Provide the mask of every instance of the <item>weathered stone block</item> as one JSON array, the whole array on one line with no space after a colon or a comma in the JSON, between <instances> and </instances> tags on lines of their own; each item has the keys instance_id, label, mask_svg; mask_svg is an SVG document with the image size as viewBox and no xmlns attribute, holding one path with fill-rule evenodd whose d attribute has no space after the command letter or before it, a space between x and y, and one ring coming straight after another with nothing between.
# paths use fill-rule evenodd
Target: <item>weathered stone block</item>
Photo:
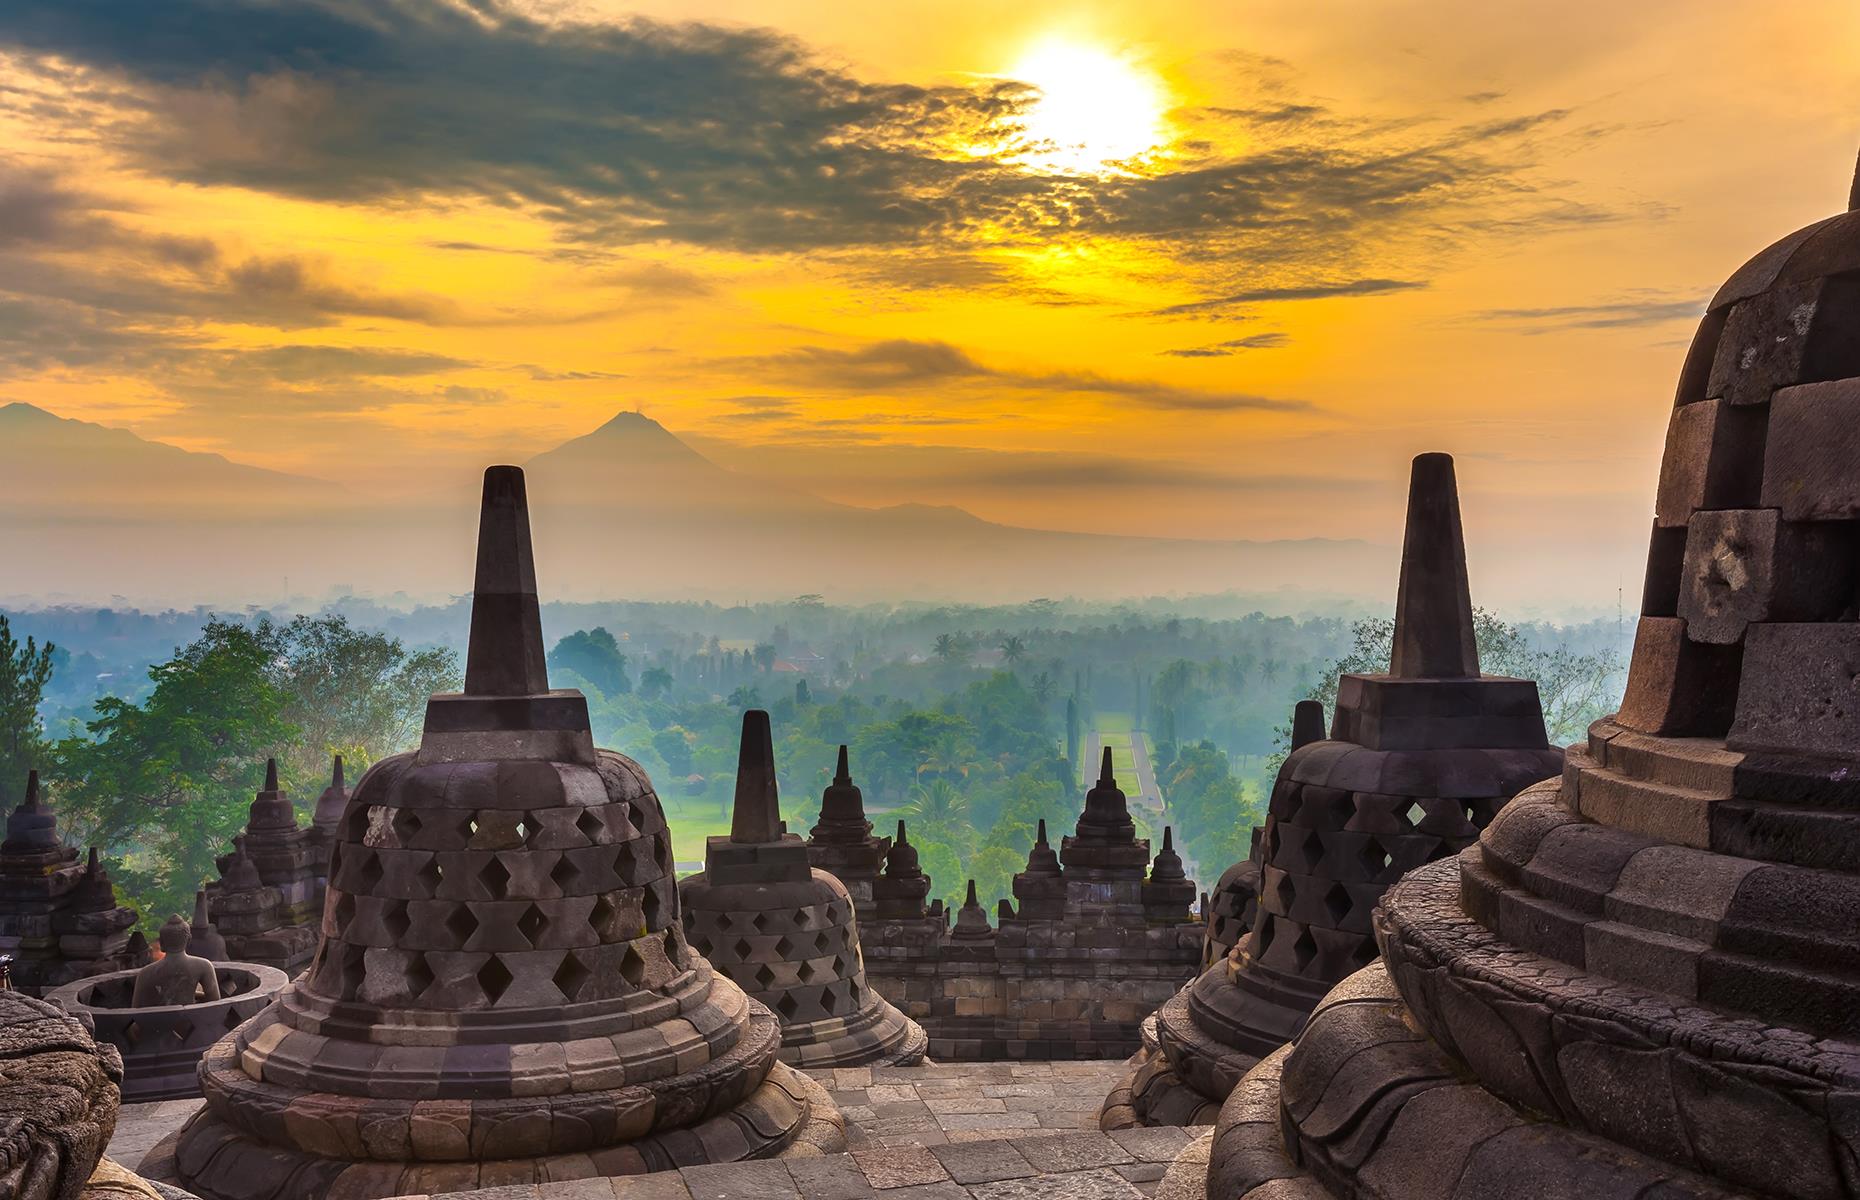
<instances>
[{"instance_id":1,"label":"weathered stone block","mask_svg":"<svg viewBox=\"0 0 1860 1200\"><path fill-rule=\"evenodd\" d=\"M1788 520L1848 520L1860 515L1860 380L1851 378L1787 388L1777 393L1771 406L1764 456L1761 504L1780 508Z\"/></svg>"},{"instance_id":2,"label":"weathered stone block","mask_svg":"<svg viewBox=\"0 0 1860 1200\"><path fill-rule=\"evenodd\" d=\"M1616 720L1630 729L1647 733L1684 736L1722 736L1729 726L1736 707L1742 646L1700 643L1687 638L1683 618L1644 617L1639 621L1625 696Z\"/></svg>"},{"instance_id":3,"label":"weathered stone block","mask_svg":"<svg viewBox=\"0 0 1860 1200\"><path fill-rule=\"evenodd\" d=\"M1656 499L1656 527L1682 527L1696 509L1752 506L1756 501L1761 485L1765 423L1763 410L1736 406L1722 400L1709 400L1677 407L1671 415Z\"/></svg>"},{"instance_id":4,"label":"weathered stone block","mask_svg":"<svg viewBox=\"0 0 1860 1200\"><path fill-rule=\"evenodd\" d=\"M1854 600L1854 525L1784 521L1774 508L1698 512L1690 520L1678 601L1678 615L1685 619L1688 639L1725 645L1739 640L1750 622L1834 621Z\"/></svg>"},{"instance_id":5,"label":"weathered stone block","mask_svg":"<svg viewBox=\"0 0 1860 1200\"><path fill-rule=\"evenodd\" d=\"M1850 334L1860 322L1860 279L1831 277L1786 284L1733 305L1717 348L1707 389L1708 395L1736 405L1766 404L1778 388L1860 374L1860 344Z\"/></svg>"},{"instance_id":6,"label":"weathered stone block","mask_svg":"<svg viewBox=\"0 0 1860 1200\"><path fill-rule=\"evenodd\" d=\"M1746 636L1742 682L1728 744L1737 749L1771 749L1846 755L1860 742L1860 623L1764 624L1751 626Z\"/></svg>"}]
</instances>

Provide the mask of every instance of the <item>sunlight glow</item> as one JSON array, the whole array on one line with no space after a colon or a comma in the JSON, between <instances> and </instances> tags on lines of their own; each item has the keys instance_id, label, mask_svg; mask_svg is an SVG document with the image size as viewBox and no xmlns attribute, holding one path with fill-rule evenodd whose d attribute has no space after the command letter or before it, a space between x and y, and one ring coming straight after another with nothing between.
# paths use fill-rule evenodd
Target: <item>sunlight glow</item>
<instances>
[{"instance_id":1,"label":"sunlight glow","mask_svg":"<svg viewBox=\"0 0 1860 1200\"><path fill-rule=\"evenodd\" d=\"M1157 147L1164 139L1165 90L1157 76L1123 56L1100 47L1049 38L1030 48L1007 74L1039 89L1040 95L1024 114L1028 137L1035 143L1025 160L1041 168L1099 174Z\"/></svg>"}]
</instances>

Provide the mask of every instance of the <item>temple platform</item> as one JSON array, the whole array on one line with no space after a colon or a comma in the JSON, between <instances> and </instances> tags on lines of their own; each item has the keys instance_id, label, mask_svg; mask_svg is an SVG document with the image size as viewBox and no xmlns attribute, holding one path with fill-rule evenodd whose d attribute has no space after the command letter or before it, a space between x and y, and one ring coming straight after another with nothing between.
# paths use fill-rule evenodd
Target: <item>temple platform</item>
<instances>
[{"instance_id":1,"label":"temple platform","mask_svg":"<svg viewBox=\"0 0 1860 1200\"><path fill-rule=\"evenodd\" d=\"M820 1197L830 1200L1013 1200L1034 1196L1121 1200L1154 1195L1170 1162L1203 1129L1160 1128L1098 1132L1096 1108L1125 1065L1115 1060L963 1063L829 1069L807 1073L829 1092L845 1118L849 1153L697 1166L652 1175L567 1181L443 1194L445 1200L721 1200L739 1197L780 1200ZM109 1156L129 1166L183 1124L201 1102L190 1100L123 1106Z\"/></svg>"}]
</instances>

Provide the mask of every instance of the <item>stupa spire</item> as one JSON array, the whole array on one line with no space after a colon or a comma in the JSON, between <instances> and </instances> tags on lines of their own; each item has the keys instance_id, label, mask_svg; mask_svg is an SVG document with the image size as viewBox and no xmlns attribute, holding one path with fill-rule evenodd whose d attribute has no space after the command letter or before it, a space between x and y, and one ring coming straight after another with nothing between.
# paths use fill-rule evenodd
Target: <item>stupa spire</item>
<instances>
[{"instance_id":1,"label":"stupa spire","mask_svg":"<svg viewBox=\"0 0 1860 1200\"><path fill-rule=\"evenodd\" d=\"M265 780L263 790L269 792L276 792L280 790L279 785L277 764L274 756L267 759Z\"/></svg>"},{"instance_id":2,"label":"stupa spire","mask_svg":"<svg viewBox=\"0 0 1860 1200\"><path fill-rule=\"evenodd\" d=\"M782 829L769 714L766 710L752 709L744 712L730 840L736 843L765 843L781 840Z\"/></svg>"},{"instance_id":3,"label":"stupa spire","mask_svg":"<svg viewBox=\"0 0 1860 1200\"><path fill-rule=\"evenodd\" d=\"M1480 675L1475 639L1463 533L1452 457L1442 453L1423 453L1413 460L1389 674L1405 678L1466 678Z\"/></svg>"},{"instance_id":4,"label":"stupa spire","mask_svg":"<svg viewBox=\"0 0 1860 1200\"><path fill-rule=\"evenodd\" d=\"M1291 749L1296 750L1303 746L1323 739L1325 735L1323 705L1315 700L1301 700L1295 705L1291 731Z\"/></svg>"},{"instance_id":5,"label":"stupa spire","mask_svg":"<svg viewBox=\"0 0 1860 1200\"><path fill-rule=\"evenodd\" d=\"M535 695L548 691L547 678L523 470L513 466L487 467L484 477L473 602L464 689L466 695L487 696Z\"/></svg>"}]
</instances>

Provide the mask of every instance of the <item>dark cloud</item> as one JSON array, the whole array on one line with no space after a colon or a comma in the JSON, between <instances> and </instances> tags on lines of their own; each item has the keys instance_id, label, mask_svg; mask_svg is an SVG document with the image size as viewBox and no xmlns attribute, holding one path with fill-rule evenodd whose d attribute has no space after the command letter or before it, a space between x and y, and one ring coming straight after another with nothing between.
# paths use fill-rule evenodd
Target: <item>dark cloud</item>
<instances>
[{"instance_id":1,"label":"dark cloud","mask_svg":"<svg viewBox=\"0 0 1860 1200\"><path fill-rule=\"evenodd\" d=\"M1083 393L1118 396L1152 408L1181 411L1226 412L1256 410L1279 411L1313 411L1308 402L1239 393L1194 391L1152 381L1107 377L1091 371L1029 371L997 368L984 365L963 349L942 341L891 339L851 349L805 346L778 354L736 362L777 371L816 386L857 393L969 383L1030 392Z\"/></svg>"},{"instance_id":2,"label":"dark cloud","mask_svg":"<svg viewBox=\"0 0 1860 1200\"><path fill-rule=\"evenodd\" d=\"M1161 352L1169 356L1187 358L1208 358L1227 357L1244 351L1282 348L1290 343L1290 336L1282 332L1272 331L1227 340L1207 346L1166 350Z\"/></svg>"},{"instance_id":3,"label":"dark cloud","mask_svg":"<svg viewBox=\"0 0 1860 1200\"><path fill-rule=\"evenodd\" d=\"M1702 295L1681 299L1651 297L1626 299L1598 304L1485 310L1474 314L1469 319L1509 326L1527 335L1538 335L1572 329L1599 329L1653 326L1679 321L1697 321L1705 311L1706 298Z\"/></svg>"},{"instance_id":4,"label":"dark cloud","mask_svg":"<svg viewBox=\"0 0 1860 1200\"><path fill-rule=\"evenodd\" d=\"M1016 157L1029 144L1020 119L1035 93L1014 81L931 87L864 81L774 31L643 21L544 21L504 0L163 0L10 0L0 34L27 70L74 72L140 113L103 124L98 135L152 172L192 182L235 185L315 200L361 202L471 195L550 216L570 242L666 240L762 252L1104 235L1168 241L1211 262L1304 260L1309 271L1346 258L1362 231L1435 217L1456 203L1498 197L1527 218L1541 201L1513 184L1533 159L1526 140L1569 115L1558 109L1447 129L1353 120L1293 96L1202 111L1167 167L1099 178L1031 170ZM1283 66L1235 59L1239 72Z\"/></svg>"},{"instance_id":5,"label":"dark cloud","mask_svg":"<svg viewBox=\"0 0 1860 1200\"><path fill-rule=\"evenodd\" d=\"M281 345L250 350L225 352L225 358L244 368L287 383L358 377L401 377L434 374L477 365L468 361L414 350L306 345Z\"/></svg>"},{"instance_id":6,"label":"dark cloud","mask_svg":"<svg viewBox=\"0 0 1860 1200\"><path fill-rule=\"evenodd\" d=\"M1147 315L1169 317L1217 315L1254 304L1379 295L1421 289L1429 286L1423 281L1370 278L1335 283L1253 288L1191 302L1151 310Z\"/></svg>"}]
</instances>

